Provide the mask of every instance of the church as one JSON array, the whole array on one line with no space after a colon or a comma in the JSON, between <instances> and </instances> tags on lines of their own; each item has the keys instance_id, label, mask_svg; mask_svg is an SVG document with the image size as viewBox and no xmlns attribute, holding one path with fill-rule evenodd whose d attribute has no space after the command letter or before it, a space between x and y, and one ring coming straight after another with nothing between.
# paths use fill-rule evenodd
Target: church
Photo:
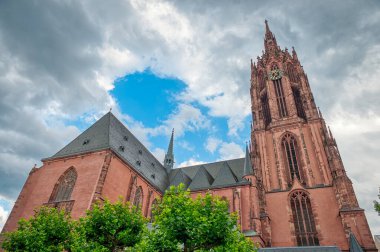
<instances>
[{"instance_id":1,"label":"church","mask_svg":"<svg viewBox=\"0 0 380 252\"><path fill-rule=\"evenodd\" d=\"M195 195L207 192L220 196L229 202L229 211L238 213L238 224L245 235L260 245L262 251L377 251L363 210L359 205L350 179L347 175L335 140L315 102L308 79L294 49L281 49L265 20L264 52L251 66L250 91L252 118L250 141L247 145L245 157L174 169L174 133L173 131L163 165L110 111L66 146L50 157L42 159L43 166L32 169L4 227L3 232L15 230L19 219L32 217L34 209L44 205L66 210L74 218L80 218L95 201L107 199L115 202L121 196L135 205L140 205L144 215L149 217L153 206L169 186L183 184Z\"/></svg>"}]
</instances>

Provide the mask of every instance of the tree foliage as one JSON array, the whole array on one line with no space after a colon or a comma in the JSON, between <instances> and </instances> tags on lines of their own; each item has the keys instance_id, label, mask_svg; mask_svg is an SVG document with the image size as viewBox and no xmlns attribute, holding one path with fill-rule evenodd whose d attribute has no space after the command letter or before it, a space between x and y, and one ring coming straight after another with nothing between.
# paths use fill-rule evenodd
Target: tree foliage
<instances>
[{"instance_id":1,"label":"tree foliage","mask_svg":"<svg viewBox=\"0 0 380 252\"><path fill-rule=\"evenodd\" d=\"M165 194L161 201L153 211L155 218L152 231L149 235L149 242L144 250L149 251L249 251L253 251L253 244L244 237L238 230L236 226L237 220L236 214L231 215L228 211L228 204L226 201L207 193L203 196L199 196L194 200L190 195L190 191L184 189L182 184L177 187L171 187Z\"/></svg>"},{"instance_id":2,"label":"tree foliage","mask_svg":"<svg viewBox=\"0 0 380 252\"><path fill-rule=\"evenodd\" d=\"M130 205L129 203L123 203L119 201L113 204L106 200L105 202L93 205L93 208L87 212L85 217L80 219L76 227L76 234L72 242L71 247L72 251L121 251L129 247L133 247L141 241L143 232L145 228L146 220L141 213L140 209Z\"/></svg>"},{"instance_id":3,"label":"tree foliage","mask_svg":"<svg viewBox=\"0 0 380 252\"><path fill-rule=\"evenodd\" d=\"M177 187L171 187L153 210L154 219L151 231L146 228L146 220L139 209L121 201L114 203L107 201L93 205L92 209L88 210L85 216L77 221L71 220L69 216L62 211L52 208L42 207L30 220L20 219L18 230L6 234L2 247L7 251L56 251L81 252L94 251L98 252L119 251L165 251L169 252L184 251L188 252L193 251L204 252L208 251L221 252L233 251L242 252L254 251L253 243L244 237L237 225L237 215L228 213L228 203L223 200L208 193L193 199L188 191L182 184Z\"/></svg>"},{"instance_id":4,"label":"tree foliage","mask_svg":"<svg viewBox=\"0 0 380 252\"><path fill-rule=\"evenodd\" d=\"M374 201L374 208L376 212L380 215L380 203L378 201Z\"/></svg>"},{"instance_id":5,"label":"tree foliage","mask_svg":"<svg viewBox=\"0 0 380 252\"><path fill-rule=\"evenodd\" d=\"M70 217L63 212L53 208L43 207L36 211L33 217L28 220L22 219L19 222L19 226L16 231L5 234L5 239L1 247L7 251L62 251L67 248L68 250L71 231L73 227Z\"/></svg>"}]
</instances>

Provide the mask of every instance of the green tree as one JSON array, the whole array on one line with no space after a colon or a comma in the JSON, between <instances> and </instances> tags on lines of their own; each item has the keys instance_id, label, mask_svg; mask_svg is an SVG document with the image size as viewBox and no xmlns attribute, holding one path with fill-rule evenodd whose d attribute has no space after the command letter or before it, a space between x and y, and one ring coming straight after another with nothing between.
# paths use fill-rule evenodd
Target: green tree
<instances>
[{"instance_id":1,"label":"green tree","mask_svg":"<svg viewBox=\"0 0 380 252\"><path fill-rule=\"evenodd\" d=\"M145 228L146 228L146 220L142 215L140 210L134 206L132 206L128 203L123 203L119 201L113 204L106 200L105 202L93 205L92 209L87 211L86 216L80 219L73 234L71 242L71 251L122 251L129 247L133 247L140 242Z\"/></svg>"},{"instance_id":2,"label":"green tree","mask_svg":"<svg viewBox=\"0 0 380 252\"><path fill-rule=\"evenodd\" d=\"M6 251L61 251L68 249L69 245L71 231L73 227L72 222L69 215L65 214L64 211L60 211L54 208L42 207L28 220L22 219L18 222L19 225L17 231L6 233L2 246Z\"/></svg>"},{"instance_id":3,"label":"green tree","mask_svg":"<svg viewBox=\"0 0 380 252\"><path fill-rule=\"evenodd\" d=\"M374 205L374 209L380 216L380 203L377 201L375 200L373 201ZM378 196L380 200L380 194ZM379 191L380 193L380 188L379 187Z\"/></svg>"},{"instance_id":4,"label":"green tree","mask_svg":"<svg viewBox=\"0 0 380 252\"><path fill-rule=\"evenodd\" d=\"M228 203L225 201L208 193L204 196L199 196L195 199L191 198L189 190L185 190L183 184L176 187L172 186L165 194L160 202L153 211L155 218L152 231L147 236L145 240L145 247L141 250L148 251L183 251L187 252L192 251L253 251L254 247L251 241L247 240L240 232L236 226L237 220L236 214L231 215L228 211Z\"/></svg>"}]
</instances>

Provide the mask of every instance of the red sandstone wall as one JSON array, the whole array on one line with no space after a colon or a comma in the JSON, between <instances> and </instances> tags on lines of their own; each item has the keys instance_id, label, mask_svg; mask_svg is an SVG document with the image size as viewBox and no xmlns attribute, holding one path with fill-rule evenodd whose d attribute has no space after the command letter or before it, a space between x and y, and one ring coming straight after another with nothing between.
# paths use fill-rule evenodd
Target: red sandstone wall
<instances>
[{"instance_id":1,"label":"red sandstone wall","mask_svg":"<svg viewBox=\"0 0 380 252\"><path fill-rule=\"evenodd\" d=\"M111 201L117 201L121 196L123 200L127 200L128 189L131 182L132 176L137 175L137 173L116 156L113 155L107 174L102 193L103 197L108 199ZM150 216L151 209L151 205L153 201L156 197L160 197L160 193L154 187L150 186L148 182L141 177L137 176L136 186L138 187L141 186L143 191L142 211L145 216ZM133 201L133 198L130 199Z\"/></svg>"},{"instance_id":2,"label":"red sandstone wall","mask_svg":"<svg viewBox=\"0 0 380 252\"><path fill-rule=\"evenodd\" d=\"M3 231L10 231L16 229L18 220L22 217L24 218L28 218L33 215L33 211L48 202L54 187L59 178L65 171L71 167L75 167L78 174L74 189L70 198L75 201L71 212L72 218L77 218L83 215L90 206L92 198L94 193L95 187L99 177L102 165L104 161L105 151L83 155L79 155L71 158L59 159L52 161L46 161L41 168L32 174L30 179L20 194L20 200L14 207L5 227Z\"/></svg>"},{"instance_id":3,"label":"red sandstone wall","mask_svg":"<svg viewBox=\"0 0 380 252\"><path fill-rule=\"evenodd\" d=\"M319 239L321 245L334 245L339 246L342 250L348 249L348 245L342 225L339 215L338 205L337 205L334 191L332 187L326 188L309 189L310 196ZM272 238L272 247L291 246L296 246L296 242L294 238L294 227L290 205L288 197L291 192L279 192L275 193L268 193L266 196L269 216L271 220Z\"/></svg>"}]
</instances>

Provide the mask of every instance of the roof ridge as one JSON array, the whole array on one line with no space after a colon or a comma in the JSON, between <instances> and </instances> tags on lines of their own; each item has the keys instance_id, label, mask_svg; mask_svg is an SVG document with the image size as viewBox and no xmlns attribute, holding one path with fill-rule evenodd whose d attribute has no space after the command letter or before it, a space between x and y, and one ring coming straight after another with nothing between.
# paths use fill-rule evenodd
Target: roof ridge
<instances>
[{"instance_id":1,"label":"roof ridge","mask_svg":"<svg viewBox=\"0 0 380 252\"><path fill-rule=\"evenodd\" d=\"M173 168L176 169L190 168L193 167L202 166L206 165L215 164L231 161L239 160L240 159L244 159L244 157L240 157L242 158L238 158L223 160L221 160L208 163L197 164L195 165L188 166Z\"/></svg>"}]
</instances>

